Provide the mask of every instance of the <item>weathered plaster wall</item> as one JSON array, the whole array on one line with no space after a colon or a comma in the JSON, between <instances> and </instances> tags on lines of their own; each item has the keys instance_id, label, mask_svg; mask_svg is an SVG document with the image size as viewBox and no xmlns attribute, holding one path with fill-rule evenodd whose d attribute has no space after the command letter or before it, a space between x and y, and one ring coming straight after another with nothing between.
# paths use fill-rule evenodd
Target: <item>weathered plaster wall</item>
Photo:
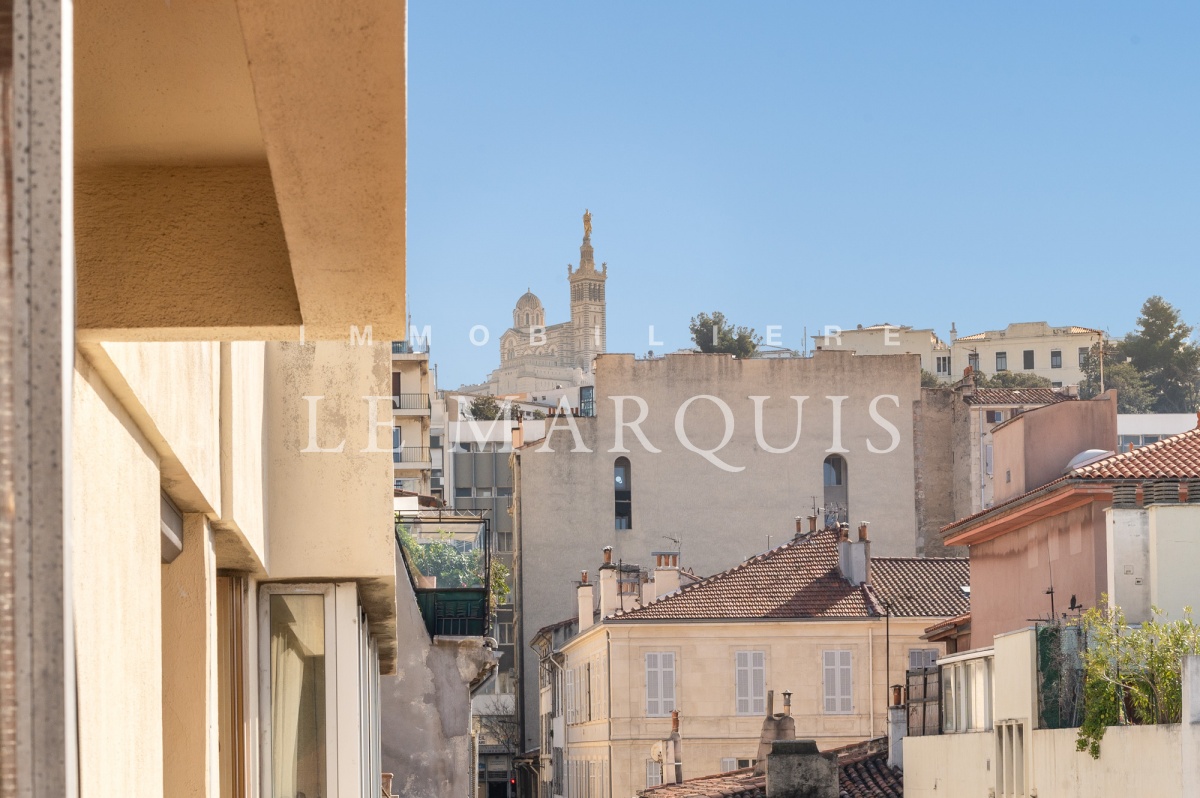
<instances>
[{"instance_id":1,"label":"weathered plaster wall","mask_svg":"<svg viewBox=\"0 0 1200 798\"><path fill-rule=\"evenodd\" d=\"M1183 618L1183 607L1200 608L1200 580L1196 580L1195 567L1200 558L1200 505L1188 504L1184 505L1153 505L1147 509L1149 532L1150 602L1175 620Z\"/></svg>"},{"instance_id":2,"label":"weathered plaster wall","mask_svg":"<svg viewBox=\"0 0 1200 798\"><path fill-rule=\"evenodd\" d=\"M1065 612L1073 594L1084 607L1095 607L1100 596L1107 588L1106 524L1102 506L1094 502L1064 513L1035 521L1026 528L971 546L972 612L972 638L976 646L986 646L994 635L1028 626L1032 619L1046 618L1050 612L1050 596L1044 592L1053 584L1056 612Z\"/></svg>"},{"instance_id":3,"label":"weathered plaster wall","mask_svg":"<svg viewBox=\"0 0 1200 798\"><path fill-rule=\"evenodd\" d=\"M85 797L114 795L145 796L163 794L162 635L160 575L160 479L155 452L92 368L80 358L75 376L73 409L72 522L75 531L72 558L76 646L80 795Z\"/></svg>"},{"instance_id":4,"label":"weathered plaster wall","mask_svg":"<svg viewBox=\"0 0 1200 798\"><path fill-rule=\"evenodd\" d=\"M921 389L921 400L914 406L914 460L915 498L918 534L917 551L924 556L966 556L965 547L945 547L939 529L960 517L955 511L963 503L960 494L969 493L970 483L968 462L970 433L968 415L960 396L947 388Z\"/></svg>"},{"instance_id":5,"label":"weathered plaster wall","mask_svg":"<svg viewBox=\"0 0 1200 798\"><path fill-rule=\"evenodd\" d=\"M390 346L384 341L369 347L329 342L303 344L273 342L265 346L268 492L267 515L271 579L343 579L356 581L374 633L380 634L380 655L390 673L396 642L389 625L396 612L396 547L393 522L390 402L377 403L377 451L369 451L370 407L364 396L390 396ZM310 439L310 403L304 396L324 397L315 402Z\"/></svg>"},{"instance_id":6,"label":"weathered plaster wall","mask_svg":"<svg viewBox=\"0 0 1200 798\"><path fill-rule=\"evenodd\" d=\"M470 748L471 704L469 685L491 659L491 651L483 648L480 640L467 638L432 641L426 630L408 577L402 570L397 573L399 614L398 625L399 636L406 644L400 649L396 674L381 678L382 734L382 771L395 773L393 793L411 798L438 796L461 798L469 795L475 774Z\"/></svg>"}]
</instances>

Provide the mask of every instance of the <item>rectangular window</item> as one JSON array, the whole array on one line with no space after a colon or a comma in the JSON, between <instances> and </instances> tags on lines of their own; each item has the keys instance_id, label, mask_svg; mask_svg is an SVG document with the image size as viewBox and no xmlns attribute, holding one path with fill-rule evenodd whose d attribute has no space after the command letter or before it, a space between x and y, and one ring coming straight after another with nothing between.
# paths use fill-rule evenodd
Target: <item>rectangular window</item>
<instances>
[{"instance_id":1,"label":"rectangular window","mask_svg":"<svg viewBox=\"0 0 1200 798\"><path fill-rule=\"evenodd\" d=\"M653 760L646 760L646 788L657 786L662 784L662 764Z\"/></svg>"},{"instance_id":2,"label":"rectangular window","mask_svg":"<svg viewBox=\"0 0 1200 798\"><path fill-rule=\"evenodd\" d=\"M996 371L999 372L1008 370L1007 356L1007 352L996 352L995 357Z\"/></svg>"},{"instance_id":3,"label":"rectangular window","mask_svg":"<svg viewBox=\"0 0 1200 798\"><path fill-rule=\"evenodd\" d=\"M1034 350L1024 350L1023 355L1023 368L1026 370L1031 370L1035 368L1035 363Z\"/></svg>"},{"instance_id":4,"label":"rectangular window","mask_svg":"<svg viewBox=\"0 0 1200 798\"><path fill-rule=\"evenodd\" d=\"M441 448L442 446L441 440L442 440L440 433L430 433L430 448Z\"/></svg>"},{"instance_id":5,"label":"rectangular window","mask_svg":"<svg viewBox=\"0 0 1200 798\"><path fill-rule=\"evenodd\" d=\"M475 496L478 498L491 498L493 494L492 488L486 488L480 487L475 489Z\"/></svg>"},{"instance_id":6,"label":"rectangular window","mask_svg":"<svg viewBox=\"0 0 1200 798\"><path fill-rule=\"evenodd\" d=\"M473 493L473 489L469 487L457 487L455 490L455 498L472 498Z\"/></svg>"},{"instance_id":7,"label":"rectangular window","mask_svg":"<svg viewBox=\"0 0 1200 798\"><path fill-rule=\"evenodd\" d=\"M513 622L499 622L497 625L497 642L501 645L511 645L513 642Z\"/></svg>"},{"instance_id":8,"label":"rectangular window","mask_svg":"<svg viewBox=\"0 0 1200 798\"><path fill-rule=\"evenodd\" d=\"M980 362L978 353L970 353L968 356L968 364L972 369L974 371L979 371L979 364Z\"/></svg>"},{"instance_id":9,"label":"rectangular window","mask_svg":"<svg viewBox=\"0 0 1200 798\"><path fill-rule=\"evenodd\" d=\"M993 445L988 443L985 447L985 471L987 476L993 476Z\"/></svg>"},{"instance_id":10,"label":"rectangular window","mask_svg":"<svg viewBox=\"0 0 1200 798\"><path fill-rule=\"evenodd\" d=\"M1090 351L1089 347L1079 347L1078 352L1078 360L1080 368L1084 368L1088 356Z\"/></svg>"},{"instance_id":11,"label":"rectangular window","mask_svg":"<svg viewBox=\"0 0 1200 798\"><path fill-rule=\"evenodd\" d=\"M988 410L986 413L986 421L989 423L1001 423L1004 419L1004 411L996 410Z\"/></svg>"},{"instance_id":12,"label":"rectangular window","mask_svg":"<svg viewBox=\"0 0 1200 798\"><path fill-rule=\"evenodd\" d=\"M1062 368L1062 354L1061 350L1051 350L1051 368L1054 369Z\"/></svg>"},{"instance_id":13,"label":"rectangular window","mask_svg":"<svg viewBox=\"0 0 1200 798\"><path fill-rule=\"evenodd\" d=\"M726 757L721 759L720 772L727 773L736 769L737 769L737 759L733 757Z\"/></svg>"},{"instance_id":14,"label":"rectangular window","mask_svg":"<svg viewBox=\"0 0 1200 798\"><path fill-rule=\"evenodd\" d=\"M920 670L935 667L939 652L938 649L910 649L908 653L910 670Z\"/></svg>"},{"instance_id":15,"label":"rectangular window","mask_svg":"<svg viewBox=\"0 0 1200 798\"><path fill-rule=\"evenodd\" d=\"M762 715L765 711L765 651L737 651L735 657L736 714L741 715Z\"/></svg>"},{"instance_id":16,"label":"rectangular window","mask_svg":"<svg viewBox=\"0 0 1200 798\"><path fill-rule=\"evenodd\" d=\"M495 495L499 497L511 497L513 494L513 488L510 486L500 486L495 489Z\"/></svg>"},{"instance_id":17,"label":"rectangular window","mask_svg":"<svg viewBox=\"0 0 1200 798\"><path fill-rule=\"evenodd\" d=\"M300 794L325 795L328 789L327 708L334 691L332 680L326 680L326 595L316 594L274 594L269 596L269 648L270 686L269 695L271 734L270 759L271 795L278 798Z\"/></svg>"},{"instance_id":18,"label":"rectangular window","mask_svg":"<svg viewBox=\"0 0 1200 798\"><path fill-rule=\"evenodd\" d=\"M645 654L646 686L646 715L652 717L668 716L675 708L675 654L671 652L649 652Z\"/></svg>"},{"instance_id":19,"label":"rectangular window","mask_svg":"<svg viewBox=\"0 0 1200 798\"><path fill-rule=\"evenodd\" d=\"M565 685L565 692L566 701L565 716L567 725L576 723L576 709L574 675L573 669L564 669Z\"/></svg>"},{"instance_id":20,"label":"rectangular window","mask_svg":"<svg viewBox=\"0 0 1200 798\"><path fill-rule=\"evenodd\" d=\"M935 364L936 374L941 375L948 375L950 372L950 356L937 356L935 359Z\"/></svg>"},{"instance_id":21,"label":"rectangular window","mask_svg":"<svg viewBox=\"0 0 1200 798\"><path fill-rule=\"evenodd\" d=\"M828 650L823 652L824 712L828 714L848 714L852 712L852 652L848 650Z\"/></svg>"},{"instance_id":22,"label":"rectangular window","mask_svg":"<svg viewBox=\"0 0 1200 798\"><path fill-rule=\"evenodd\" d=\"M1062 388L1064 384L1060 381L1056 381L1051 383L1051 387L1054 388Z\"/></svg>"},{"instance_id":23,"label":"rectangular window","mask_svg":"<svg viewBox=\"0 0 1200 798\"><path fill-rule=\"evenodd\" d=\"M392 432L392 438L393 460L394 463L400 463L401 461L402 442L401 437L401 430L397 427L393 427Z\"/></svg>"},{"instance_id":24,"label":"rectangular window","mask_svg":"<svg viewBox=\"0 0 1200 798\"><path fill-rule=\"evenodd\" d=\"M506 531L497 532L496 547L496 551L509 552L513 551L513 533Z\"/></svg>"}]
</instances>

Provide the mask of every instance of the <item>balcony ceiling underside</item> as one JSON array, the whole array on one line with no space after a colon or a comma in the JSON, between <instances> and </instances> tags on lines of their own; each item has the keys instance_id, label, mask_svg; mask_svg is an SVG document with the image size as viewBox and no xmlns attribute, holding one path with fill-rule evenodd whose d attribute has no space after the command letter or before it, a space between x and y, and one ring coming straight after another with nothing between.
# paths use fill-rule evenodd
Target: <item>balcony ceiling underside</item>
<instances>
[{"instance_id":1,"label":"balcony ceiling underside","mask_svg":"<svg viewBox=\"0 0 1200 798\"><path fill-rule=\"evenodd\" d=\"M347 339L352 325L371 325L375 340L404 338L405 171L405 5L394 0L341 0L331 3L290 0L91 0L75 6L75 125L77 302L80 337L112 340L289 339L297 337Z\"/></svg>"}]
</instances>

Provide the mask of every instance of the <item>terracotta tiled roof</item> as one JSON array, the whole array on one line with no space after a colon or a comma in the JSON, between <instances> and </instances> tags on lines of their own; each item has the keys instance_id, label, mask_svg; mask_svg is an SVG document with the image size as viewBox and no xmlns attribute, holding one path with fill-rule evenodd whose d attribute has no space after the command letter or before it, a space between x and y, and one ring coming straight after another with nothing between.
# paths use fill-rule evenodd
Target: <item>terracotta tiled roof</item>
<instances>
[{"instance_id":1,"label":"terracotta tiled roof","mask_svg":"<svg viewBox=\"0 0 1200 798\"><path fill-rule=\"evenodd\" d=\"M973 394L963 396L964 403L975 405L989 405L1036 404L1041 405L1054 404L1059 402L1075 400L1077 397L1048 388L1003 389L999 388L976 388Z\"/></svg>"},{"instance_id":2,"label":"terracotta tiled roof","mask_svg":"<svg viewBox=\"0 0 1200 798\"><path fill-rule=\"evenodd\" d=\"M903 798L903 773L887 766L887 754L884 752L855 757L839 757L839 798ZM680 784L668 784L643 790L638 794L647 798L766 798L766 775L754 775L753 767L726 773L686 780Z\"/></svg>"},{"instance_id":3,"label":"terracotta tiled roof","mask_svg":"<svg viewBox=\"0 0 1200 798\"><path fill-rule=\"evenodd\" d=\"M732 568L685 587L644 606L612 617L605 622L655 620L847 618L877 617L884 614L882 598L894 604L893 614L921 617L943 617L968 611L968 601L960 586L970 583L967 558L871 558L871 585L855 586L843 577L838 565L837 532L829 530L801 537Z\"/></svg>"},{"instance_id":4,"label":"terracotta tiled roof","mask_svg":"<svg viewBox=\"0 0 1200 798\"><path fill-rule=\"evenodd\" d=\"M1117 480L1130 479L1183 479L1200 478L1200 427L1169 437L1129 452L1117 454L1073 470L1069 476L1073 478Z\"/></svg>"},{"instance_id":5,"label":"terracotta tiled roof","mask_svg":"<svg viewBox=\"0 0 1200 798\"><path fill-rule=\"evenodd\" d=\"M970 584L969 560L965 558L914 558L873 558L871 565L871 584L874 591L892 604L892 616L913 617L938 617L959 615L969 610L969 594L962 589Z\"/></svg>"},{"instance_id":6,"label":"terracotta tiled roof","mask_svg":"<svg viewBox=\"0 0 1200 798\"><path fill-rule=\"evenodd\" d=\"M1089 334L1104 335L1102 331L1090 328L1075 326L1070 326L1062 328L1054 328L1065 334ZM963 341L971 341L984 340L990 335L1005 331L988 331L964 336L960 336L955 339L956 342Z\"/></svg>"}]
</instances>

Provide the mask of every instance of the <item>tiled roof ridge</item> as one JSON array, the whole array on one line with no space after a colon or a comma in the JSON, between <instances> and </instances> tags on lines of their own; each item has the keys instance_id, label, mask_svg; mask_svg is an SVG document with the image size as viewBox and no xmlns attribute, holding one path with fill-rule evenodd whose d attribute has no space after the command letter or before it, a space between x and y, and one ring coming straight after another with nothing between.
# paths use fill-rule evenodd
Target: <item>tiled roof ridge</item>
<instances>
[{"instance_id":1,"label":"tiled roof ridge","mask_svg":"<svg viewBox=\"0 0 1200 798\"><path fill-rule=\"evenodd\" d=\"M730 577L752 565L762 562L798 544L811 541L824 534L832 534L837 530L818 530L814 533L798 533L790 540L774 548L751 557L732 567L703 578L644 604L634 609L626 611L618 611L609 617L624 617L661 604L687 594L692 591Z\"/></svg>"},{"instance_id":2,"label":"tiled roof ridge","mask_svg":"<svg viewBox=\"0 0 1200 798\"><path fill-rule=\"evenodd\" d=\"M1152 457L1165 449L1169 449L1189 441L1193 438L1200 439L1200 424L1195 428L1161 439L1154 443L1145 445L1130 451L1118 452L1104 458L1073 469L1068 475L1086 479L1104 478L1101 473L1104 469L1113 465L1139 461ZM1200 413L1197 420L1200 422Z\"/></svg>"},{"instance_id":3,"label":"tiled roof ridge","mask_svg":"<svg viewBox=\"0 0 1200 798\"><path fill-rule=\"evenodd\" d=\"M872 557L870 562L875 563L881 561L906 561L927 562L950 561L958 561L969 562L970 557L932 556L917 556L886 556Z\"/></svg>"}]
</instances>

